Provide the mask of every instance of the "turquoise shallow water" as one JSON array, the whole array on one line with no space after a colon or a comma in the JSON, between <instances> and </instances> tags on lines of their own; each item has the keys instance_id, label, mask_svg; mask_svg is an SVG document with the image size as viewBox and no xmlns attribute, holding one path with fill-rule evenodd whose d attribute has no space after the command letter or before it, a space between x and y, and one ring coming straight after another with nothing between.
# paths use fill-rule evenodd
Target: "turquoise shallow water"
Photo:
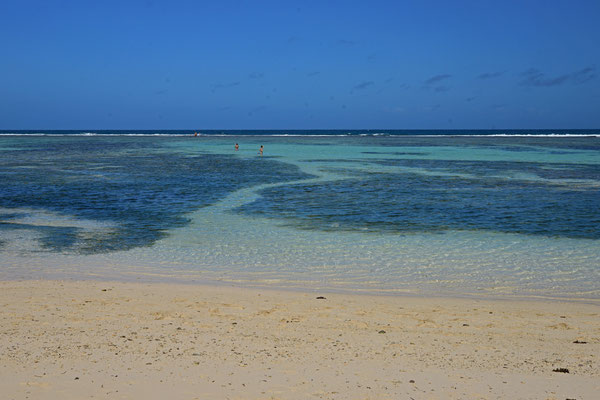
<instances>
[{"instance_id":1,"label":"turquoise shallow water","mask_svg":"<svg viewBox=\"0 0 600 400\"><path fill-rule=\"evenodd\" d=\"M493 136L225 136L37 136L0 136L4 155L0 167L0 279L58 277L229 283L287 288L341 290L396 294L508 296L599 299L600 291L600 139L594 136ZM265 145L265 156L256 155L259 145ZM240 143L240 152L232 150L235 142Z\"/></svg>"}]
</instances>

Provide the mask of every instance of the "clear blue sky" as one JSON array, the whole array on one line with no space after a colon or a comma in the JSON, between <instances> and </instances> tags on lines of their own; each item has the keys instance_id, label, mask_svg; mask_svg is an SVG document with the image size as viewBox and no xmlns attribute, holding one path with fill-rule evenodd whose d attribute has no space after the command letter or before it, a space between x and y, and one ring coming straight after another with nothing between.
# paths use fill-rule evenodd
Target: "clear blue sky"
<instances>
[{"instance_id":1,"label":"clear blue sky","mask_svg":"<svg viewBox=\"0 0 600 400\"><path fill-rule=\"evenodd\" d=\"M514 128L600 128L600 1L312 1L99 1L5 0L0 3L0 129L257 129L368 128L407 129Z\"/></svg>"}]
</instances>

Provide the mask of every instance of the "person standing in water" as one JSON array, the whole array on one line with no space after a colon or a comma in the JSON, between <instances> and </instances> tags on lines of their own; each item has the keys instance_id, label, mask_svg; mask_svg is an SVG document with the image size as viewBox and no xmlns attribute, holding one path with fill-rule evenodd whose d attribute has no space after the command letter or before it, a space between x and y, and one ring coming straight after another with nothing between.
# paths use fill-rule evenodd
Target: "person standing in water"
<instances>
[{"instance_id":1,"label":"person standing in water","mask_svg":"<svg viewBox=\"0 0 600 400\"><path fill-rule=\"evenodd\" d=\"M235 145L235 151L238 151L239 150L239 146L237 142Z\"/></svg>"},{"instance_id":2,"label":"person standing in water","mask_svg":"<svg viewBox=\"0 0 600 400\"><path fill-rule=\"evenodd\" d=\"M260 156L262 157L263 155L263 145L261 145L259 151Z\"/></svg>"}]
</instances>

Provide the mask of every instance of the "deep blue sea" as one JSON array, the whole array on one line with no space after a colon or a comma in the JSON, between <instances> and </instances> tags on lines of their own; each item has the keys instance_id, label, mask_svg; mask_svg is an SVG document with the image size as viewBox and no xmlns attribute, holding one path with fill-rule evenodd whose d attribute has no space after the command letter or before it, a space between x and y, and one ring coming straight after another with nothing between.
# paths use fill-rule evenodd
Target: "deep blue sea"
<instances>
[{"instance_id":1,"label":"deep blue sea","mask_svg":"<svg viewBox=\"0 0 600 400\"><path fill-rule=\"evenodd\" d=\"M239 285L399 294L599 299L600 295L600 130L494 131L392 131L388 130L246 131L184 131L35 131L0 131L0 279L43 278L79 278L233 283ZM257 154L263 144L264 156Z\"/></svg>"}]
</instances>

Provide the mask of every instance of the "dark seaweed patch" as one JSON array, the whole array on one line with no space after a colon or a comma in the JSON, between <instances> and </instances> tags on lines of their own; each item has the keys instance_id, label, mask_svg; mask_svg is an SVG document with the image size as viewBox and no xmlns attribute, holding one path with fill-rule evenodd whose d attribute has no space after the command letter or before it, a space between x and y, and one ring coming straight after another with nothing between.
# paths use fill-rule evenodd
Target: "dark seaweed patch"
<instances>
[{"instance_id":1,"label":"dark seaweed patch","mask_svg":"<svg viewBox=\"0 0 600 400\"><path fill-rule=\"evenodd\" d=\"M241 213L286 219L286 224L302 229L316 229L328 231L351 230L404 233L419 232L441 232L451 230L486 230L547 236L600 239L600 191L594 189L559 187L532 182L491 178L481 179L413 174L370 173L351 179L310 184L285 185L263 190L259 199L238 209Z\"/></svg>"},{"instance_id":2,"label":"dark seaweed patch","mask_svg":"<svg viewBox=\"0 0 600 400\"><path fill-rule=\"evenodd\" d=\"M85 253L98 253L150 245L165 235L168 229L189 223L186 213L213 204L234 190L259 184L282 182L310 177L294 166L270 159L255 157L248 159L225 155L203 154L193 155L177 153L161 146L162 140L147 138L126 139L120 138L74 138L54 138L28 142L24 150L0 161L0 208L31 208L48 210L85 219L109 222L116 225L116 229L92 235L80 235L81 231L76 228L61 228L0 224L0 230L19 229L33 229L42 233L41 246L54 251L72 250ZM15 217L5 212L6 219Z\"/></svg>"}]
</instances>

